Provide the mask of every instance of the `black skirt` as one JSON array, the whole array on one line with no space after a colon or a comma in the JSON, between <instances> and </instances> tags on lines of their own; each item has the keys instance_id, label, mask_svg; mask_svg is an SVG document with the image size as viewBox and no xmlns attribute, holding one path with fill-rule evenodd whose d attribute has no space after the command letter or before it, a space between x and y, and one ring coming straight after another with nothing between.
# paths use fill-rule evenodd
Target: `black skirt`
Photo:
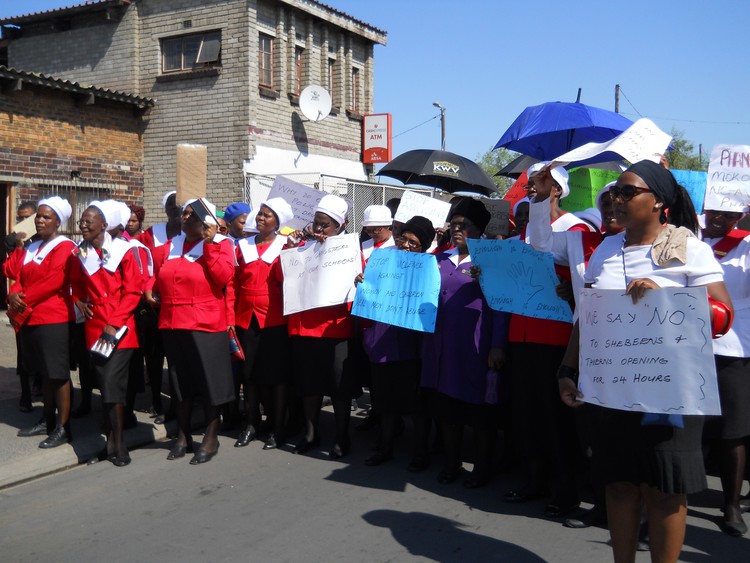
<instances>
[{"instance_id":1,"label":"black skirt","mask_svg":"<svg viewBox=\"0 0 750 563\"><path fill-rule=\"evenodd\" d=\"M294 359L294 369L293 376L296 393L301 397L324 395L330 396L334 400L350 400L358 396L361 392L356 375L350 365L348 359L348 340L344 339L316 337L296 336L290 338Z\"/></svg>"},{"instance_id":2,"label":"black skirt","mask_svg":"<svg viewBox=\"0 0 750 563\"><path fill-rule=\"evenodd\" d=\"M127 390L129 374L129 367L134 349L116 349L107 360L95 354L92 354L92 360L98 386L100 390L103 403L116 403L125 404L127 397Z\"/></svg>"},{"instance_id":3,"label":"black skirt","mask_svg":"<svg viewBox=\"0 0 750 563\"><path fill-rule=\"evenodd\" d=\"M480 429L493 429L498 427L500 409L497 405L483 404L474 404L459 400L439 392L429 393L429 410L433 417L448 424L465 425Z\"/></svg>"},{"instance_id":4,"label":"black skirt","mask_svg":"<svg viewBox=\"0 0 750 563\"><path fill-rule=\"evenodd\" d=\"M601 409L601 440L593 460L606 483L627 482L639 485L644 484L654 487L666 494L689 494L704 490L707 485L701 446L704 416L683 416L684 428L656 425L642 425L643 413L608 409L591 405L593 409Z\"/></svg>"},{"instance_id":5,"label":"black skirt","mask_svg":"<svg viewBox=\"0 0 750 563\"><path fill-rule=\"evenodd\" d=\"M718 387L722 412L721 416L707 418L706 425L706 434L708 438L731 440L744 438L750 436L750 358L740 358L715 355L718 380Z\"/></svg>"},{"instance_id":6,"label":"black skirt","mask_svg":"<svg viewBox=\"0 0 750 563\"><path fill-rule=\"evenodd\" d=\"M243 382L248 385L283 385L291 383L291 346L286 325L268 327L261 329L258 324L257 319L254 315L250 325L247 329L237 328L237 336L246 358L239 367Z\"/></svg>"},{"instance_id":7,"label":"black skirt","mask_svg":"<svg viewBox=\"0 0 750 563\"><path fill-rule=\"evenodd\" d=\"M421 361L416 360L409 360L380 363L372 363L370 367L372 376L370 391L372 404L376 405L376 411L400 414L411 414L417 411L417 405L421 366Z\"/></svg>"},{"instance_id":8,"label":"black skirt","mask_svg":"<svg viewBox=\"0 0 750 563\"><path fill-rule=\"evenodd\" d=\"M69 323L64 323L24 326L20 329L21 347L25 371L30 374L38 374L50 380L64 381L70 379L69 328Z\"/></svg>"},{"instance_id":9,"label":"black skirt","mask_svg":"<svg viewBox=\"0 0 750 563\"><path fill-rule=\"evenodd\" d=\"M231 366L228 337L226 332L206 332L178 329L166 329L162 331L165 350L170 366L175 366L172 382L172 388L178 401L192 400L193 396L200 395L207 397L213 406L223 405L235 399L235 394Z\"/></svg>"}]
</instances>

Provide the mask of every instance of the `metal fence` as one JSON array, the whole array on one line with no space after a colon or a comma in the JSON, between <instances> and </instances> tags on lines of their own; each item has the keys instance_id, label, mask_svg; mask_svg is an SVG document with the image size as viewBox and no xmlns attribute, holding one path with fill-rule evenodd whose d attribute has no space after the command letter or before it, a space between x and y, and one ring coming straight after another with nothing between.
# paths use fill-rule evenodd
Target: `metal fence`
<instances>
[{"instance_id":1,"label":"metal fence","mask_svg":"<svg viewBox=\"0 0 750 563\"><path fill-rule=\"evenodd\" d=\"M429 197L435 197L435 190L410 186L396 186L350 179L322 174L311 174L287 174L283 175L294 181L312 188L343 197L352 202L353 208L350 213L348 231L354 233L361 231L364 211L367 206L378 204L384 204L392 198L400 198L406 190L413 191ZM275 177L246 174L243 195L244 201L250 204L253 209L257 209L261 202L266 199L272 187Z\"/></svg>"}]
</instances>

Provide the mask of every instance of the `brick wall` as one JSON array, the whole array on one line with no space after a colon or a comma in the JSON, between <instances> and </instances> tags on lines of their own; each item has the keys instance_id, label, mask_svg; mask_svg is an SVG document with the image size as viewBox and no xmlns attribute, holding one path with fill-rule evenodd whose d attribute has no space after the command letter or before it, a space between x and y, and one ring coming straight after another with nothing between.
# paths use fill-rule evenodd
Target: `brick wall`
<instances>
[{"instance_id":1,"label":"brick wall","mask_svg":"<svg viewBox=\"0 0 750 563\"><path fill-rule=\"evenodd\" d=\"M132 203L141 202L143 193L142 145L139 119L134 116L133 106L97 98L95 105L86 105L76 101L74 96L52 89L25 84L22 90L8 92L0 96L0 179L17 183L16 201L35 200L49 192L51 186L111 186L110 197ZM74 170L78 178L71 178Z\"/></svg>"}]
</instances>

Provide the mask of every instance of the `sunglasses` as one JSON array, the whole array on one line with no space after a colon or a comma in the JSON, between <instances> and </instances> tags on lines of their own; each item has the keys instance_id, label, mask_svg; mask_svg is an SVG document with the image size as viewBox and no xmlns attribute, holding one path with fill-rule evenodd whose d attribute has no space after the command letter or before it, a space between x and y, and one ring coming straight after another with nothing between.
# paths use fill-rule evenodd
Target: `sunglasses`
<instances>
[{"instance_id":1,"label":"sunglasses","mask_svg":"<svg viewBox=\"0 0 750 563\"><path fill-rule=\"evenodd\" d=\"M626 202L629 201L639 193L651 192L649 188L644 188L631 185L626 185L622 186L614 186L610 188L609 192L612 200L619 197L622 201Z\"/></svg>"}]
</instances>

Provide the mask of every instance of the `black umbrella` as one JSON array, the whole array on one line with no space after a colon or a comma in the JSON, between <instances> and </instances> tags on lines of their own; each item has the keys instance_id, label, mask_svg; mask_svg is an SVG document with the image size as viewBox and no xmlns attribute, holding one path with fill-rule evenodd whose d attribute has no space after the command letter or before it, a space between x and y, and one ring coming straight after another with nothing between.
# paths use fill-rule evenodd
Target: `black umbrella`
<instances>
[{"instance_id":1,"label":"black umbrella","mask_svg":"<svg viewBox=\"0 0 750 563\"><path fill-rule=\"evenodd\" d=\"M468 191L484 195L489 195L498 191L497 187L490 177L473 161L454 153L440 150L418 149L405 152L394 159L379 171L378 175L394 178L406 184L418 184L441 189L450 192Z\"/></svg>"}]
</instances>

